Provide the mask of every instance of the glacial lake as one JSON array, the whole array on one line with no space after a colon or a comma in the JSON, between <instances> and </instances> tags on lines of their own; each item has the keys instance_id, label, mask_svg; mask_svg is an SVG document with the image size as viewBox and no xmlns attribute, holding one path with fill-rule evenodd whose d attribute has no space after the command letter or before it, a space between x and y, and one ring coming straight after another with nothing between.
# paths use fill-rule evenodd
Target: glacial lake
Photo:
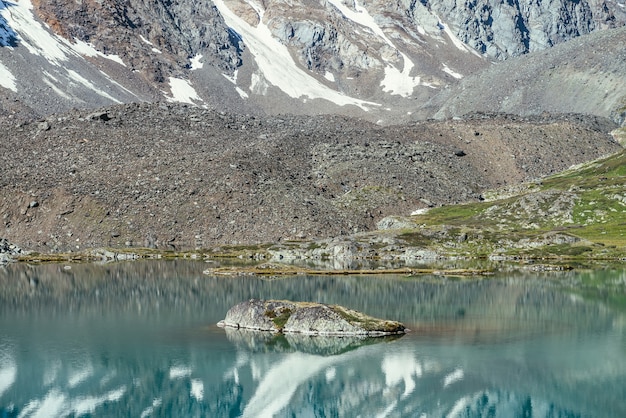
<instances>
[{"instance_id":1,"label":"glacial lake","mask_svg":"<svg viewBox=\"0 0 626 418\"><path fill-rule=\"evenodd\" d=\"M153 261L98 265L10 265L0 269L0 417L526 417L626 417L626 271L623 267L559 273L504 273L485 279L448 279L436 276L301 276L272 279L253 277L213 277L202 274L208 264L191 261ZM401 321L413 331L399 338L361 340L348 338L274 337L255 333L224 330L215 326L231 305L253 297L316 301L340 304L379 317Z\"/></svg>"}]
</instances>

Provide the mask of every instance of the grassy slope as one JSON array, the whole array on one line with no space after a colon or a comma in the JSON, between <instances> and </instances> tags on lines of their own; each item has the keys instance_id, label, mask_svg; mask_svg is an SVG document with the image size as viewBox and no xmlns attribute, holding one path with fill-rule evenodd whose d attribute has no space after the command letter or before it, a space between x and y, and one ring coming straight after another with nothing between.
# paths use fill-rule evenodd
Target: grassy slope
<instances>
[{"instance_id":1,"label":"grassy slope","mask_svg":"<svg viewBox=\"0 0 626 418\"><path fill-rule=\"evenodd\" d=\"M626 258L626 150L606 158L574 168L534 183L528 184L514 195L478 203L436 208L425 214L412 217L412 221L421 226L416 230L407 230L402 236L406 242L415 245L444 246L449 254L484 255L500 254L506 256L549 257L553 256L566 257Z\"/></svg>"}]
</instances>

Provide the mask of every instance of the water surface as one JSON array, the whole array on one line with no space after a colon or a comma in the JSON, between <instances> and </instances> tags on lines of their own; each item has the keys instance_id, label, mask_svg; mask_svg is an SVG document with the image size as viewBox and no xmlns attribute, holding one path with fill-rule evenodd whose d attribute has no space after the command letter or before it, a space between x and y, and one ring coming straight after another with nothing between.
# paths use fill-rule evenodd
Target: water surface
<instances>
[{"instance_id":1,"label":"water surface","mask_svg":"<svg viewBox=\"0 0 626 418\"><path fill-rule=\"evenodd\" d=\"M487 280L446 280L439 277L413 278L384 276L296 277L272 280L250 277L211 277L202 274L205 263L187 262L143 262L104 265L42 266L12 265L0 270L0 417L92 416L243 417L460 417L503 416L626 417L626 321L619 297L626 284L626 272L609 268L601 271L544 275L512 274ZM251 297L307 300L341 304L376 316L403 321L413 332L400 338L374 340L276 337L245 332L228 332L215 326L231 305ZM581 291L582 284L593 282L595 292Z\"/></svg>"}]
</instances>

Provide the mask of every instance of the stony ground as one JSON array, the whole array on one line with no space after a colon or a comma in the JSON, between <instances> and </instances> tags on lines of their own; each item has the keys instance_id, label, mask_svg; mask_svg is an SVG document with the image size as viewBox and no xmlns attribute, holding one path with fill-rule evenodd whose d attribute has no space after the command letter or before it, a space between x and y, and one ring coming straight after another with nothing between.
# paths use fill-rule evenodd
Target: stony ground
<instances>
[{"instance_id":1,"label":"stony ground","mask_svg":"<svg viewBox=\"0 0 626 418\"><path fill-rule=\"evenodd\" d=\"M224 244L247 244L330 237L374 229L377 222L389 215L407 215L420 207L479 200L486 189L512 184L549 174L620 149L607 133L615 126L603 119L570 115L525 119L510 116L478 115L466 119L382 127L346 117L259 117L225 114L212 110L169 104L130 104L103 109L97 112L78 111L29 122L0 117L0 236L26 249L46 252L104 246L146 246L164 248L209 247Z\"/></svg>"}]
</instances>

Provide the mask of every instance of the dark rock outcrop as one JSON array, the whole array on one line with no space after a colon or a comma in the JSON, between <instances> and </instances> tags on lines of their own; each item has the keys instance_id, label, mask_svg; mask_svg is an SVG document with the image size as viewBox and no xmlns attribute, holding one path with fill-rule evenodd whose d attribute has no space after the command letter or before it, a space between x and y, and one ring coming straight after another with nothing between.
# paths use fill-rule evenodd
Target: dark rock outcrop
<instances>
[{"instance_id":1,"label":"dark rock outcrop","mask_svg":"<svg viewBox=\"0 0 626 418\"><path fill-rule=\"evenodd\" d=\"M296 302L276 300L267 300L249 299L251 300L237 304L228 311L224 320L219 322L218 326L248 329L278 333L296 333L314 335L364 335L371 336L401 334L406 331L404 325L398 322L374 318L353 310L341 306L307 302Z\"/></svg>"}]
</instances>

